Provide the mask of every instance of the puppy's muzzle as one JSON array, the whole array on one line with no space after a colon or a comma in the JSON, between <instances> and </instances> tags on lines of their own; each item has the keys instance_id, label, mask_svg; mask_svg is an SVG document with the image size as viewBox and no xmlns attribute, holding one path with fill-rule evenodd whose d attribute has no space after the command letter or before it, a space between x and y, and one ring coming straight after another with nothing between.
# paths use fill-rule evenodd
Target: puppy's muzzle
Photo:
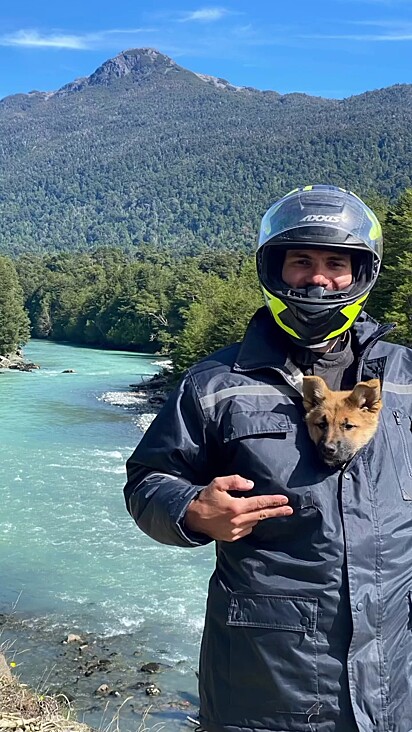
<instances>
[{"instance_id":1,"label":"puppy's muzzle","mask_svg":"<svg viewBox=\"0 0 412 732\"><path fill-rule=\"evenodd\" d=\"M331 467L335 467L346 462L353 457L354 453L348 446L338 443L320 443L318 446L319 455L324 462Z\"/></svg>"}]
</instances>

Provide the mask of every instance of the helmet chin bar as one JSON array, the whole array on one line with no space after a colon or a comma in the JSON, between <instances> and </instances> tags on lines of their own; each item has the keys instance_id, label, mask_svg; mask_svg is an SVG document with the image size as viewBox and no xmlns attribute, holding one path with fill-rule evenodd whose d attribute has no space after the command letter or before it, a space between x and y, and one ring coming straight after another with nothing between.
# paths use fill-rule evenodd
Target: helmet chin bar
<instances>
[{"instance_id":1,"label":"helmet chin bar","mask_svg":"<svg viewBox=\"0 0 412 732\"><path fill-rule=\"evenodd\" d=\"M262 286L265 302L275 321L278 325L296 345L305 348L320 349L332 344L351 327L363 309L368 293L361 294L358 299L347 302L346 296L343 301L336 300L332 302L328 301L328 297L317 299L313 298L311 303L309 298L295 299L291 294L285 295L271 293Z\"/></svg>"},{"instance_id":2,"label":"helmet chin bar","mask_svg":"<svg viewBox=\"0 0 412 732\"><path fill-rule=\"evenodd\" d=\"M320 299L323 298L326 290L326 288L322 286L318 285L308 285L306 288L306 293L308 298Z\"/></svg>"}]
</instances>

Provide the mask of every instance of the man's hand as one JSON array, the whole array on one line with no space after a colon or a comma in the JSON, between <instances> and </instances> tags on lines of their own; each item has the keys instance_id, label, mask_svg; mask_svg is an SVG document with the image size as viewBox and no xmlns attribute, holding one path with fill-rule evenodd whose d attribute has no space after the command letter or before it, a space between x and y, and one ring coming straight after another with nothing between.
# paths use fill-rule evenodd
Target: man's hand
<instances>
[{"instance_id":1,"label":"man's hand","mask_svg":"<svg viewBox=\"0 0 412 732\"><path fill-rule=\"evenodd\" d=\"M201 491L198 498L190 503L185 514L185 524L189 530L199 533L203 533L216 540L233 542L251 533L254 527L262 519L291 515L293 511L291 507L287 505L288 501L287 497L282 495L266 495L251 497L240 496L236 497L229 495L228 491L248 491L253 488L254 483L238 475L233 475L222 477L217 477Z\"/></svg>"}]
</instances>

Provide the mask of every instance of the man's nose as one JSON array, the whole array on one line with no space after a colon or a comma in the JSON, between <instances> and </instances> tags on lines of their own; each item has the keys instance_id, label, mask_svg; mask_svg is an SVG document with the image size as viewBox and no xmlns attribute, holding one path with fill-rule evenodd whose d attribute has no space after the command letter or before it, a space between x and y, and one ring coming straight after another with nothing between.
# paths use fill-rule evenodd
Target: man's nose
<instances>
[{"instance_id":1,"label":"man's nose","mask_svg":"<svg viewBox=\"0 0 412 732\"><path fill-rule=\"evenodd\" d=\"M307 284L309 284L321 286L326 286L329 284L329 280L322 272L314 271L309 275Z\"/></svg>"}]
</instances>

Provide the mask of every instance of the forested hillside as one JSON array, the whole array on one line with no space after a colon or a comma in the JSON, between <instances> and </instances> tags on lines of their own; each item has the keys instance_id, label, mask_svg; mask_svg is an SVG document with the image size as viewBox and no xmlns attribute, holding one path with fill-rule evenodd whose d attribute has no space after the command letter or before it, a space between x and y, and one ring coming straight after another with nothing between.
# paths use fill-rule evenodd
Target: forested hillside
<instances>
[{"instance_id":1,"label":"forested hillside","mask_svg":"<svg viewBox=\"0 0 412 732\"><path fill-rule=\"evenodd\" d=\"M171 356L176 374L198 359L218 348L241 338L250 317L263 303L257 278L254 257L242 252L228 251L222 252L206 251L196 256L178 256L169 250L160 251L149 244L132 256L116 248L100 248L91 253L73 253L65 252L40 255L26 254L17 259L16 266L23 291L20 295L20 312L23 302L29 314L33 336L93 345L167 354ZM404 191L392 208L380 212L384 230L385 252L384 264L378 282L367 304L367 312L383 321L397 321L398 327L390 336L397 342L412 346L412 189ZM13 263L5 257L0 258L0 269L8 261L8 268L13 270ZM4 317L0 321L0 354L3 328L6 322ZM10 319L15 324L14 312L10 312Z\"/></svg>"},{"instance_id":2,"label":"forested hillside","mask_svg":"<svg viewBox=\"0 0 412 732\"><path fill-rule=\"evenodd\" d=\"M130 50L107 62L93 74L52 93L36 92L4 98L0 103L0 252L10 254L95 250L99 246L119 246L133 252L144 243L160 250L168 246L179 252L196 253L204 247L249 249L255 238L260 216L276 197L301 183L326 182L346 186L367 197L376 193L391 200L412 183L412 85L401 85L342 100L328 100L300 94L280 95L275 92L233 87L226 82L197 75L177 65L174 61L150 49Z\"/></svg>"}]
</instances>

